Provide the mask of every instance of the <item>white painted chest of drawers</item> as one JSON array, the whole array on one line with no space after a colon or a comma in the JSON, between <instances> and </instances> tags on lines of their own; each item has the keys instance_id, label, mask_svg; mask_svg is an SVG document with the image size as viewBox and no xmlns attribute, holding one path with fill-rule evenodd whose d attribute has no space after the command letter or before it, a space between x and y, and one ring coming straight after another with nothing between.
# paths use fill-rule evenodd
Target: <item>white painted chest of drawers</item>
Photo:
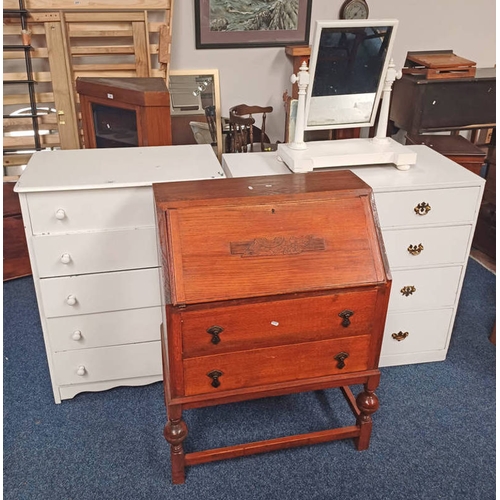
<instances>
[{"instance_id":1,"label":"white painted chest of drawers","mask_svg":"<svg viewBox=\"0 0 500 500\"><path fill-rule=\"evenodd\" d=\"M161 311L159 265L152 183L217 178L225 176L210 145L135 148L97 149L35 153L16 186L20 198L55 402L74 397L79 392L104 390L121 385L141 385L162 380L160 337Z\"/></svg>"},{"instance_id":2,"label":"white painted chest of drawers","mask_svg":"<svg viewBox=\"0 0 500 500\"><path fill-rule=\"evenodd\" d=\"M349 168L372 187L393 280L390 300L379 366L388 366L444 360L448 349L484 186L484 180L426 146L411 146L417 153L417 163L407 171L401 171L390 165ZM291 174L287 167L273 153L223 154L223 166L227 176L242 177L261 175Z\"/></svg>"}]
</instances>

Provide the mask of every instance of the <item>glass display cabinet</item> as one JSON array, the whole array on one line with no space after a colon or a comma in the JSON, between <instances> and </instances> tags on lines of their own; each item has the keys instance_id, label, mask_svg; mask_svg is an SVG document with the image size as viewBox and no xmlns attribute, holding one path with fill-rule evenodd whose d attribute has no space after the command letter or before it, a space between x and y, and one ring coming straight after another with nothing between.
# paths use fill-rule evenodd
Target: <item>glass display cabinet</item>
<instances>
[{"instance_id":1,"label":"glass display cabinet","mask_svg":"<svg viewBox=\"0 0 500 500\"><path fill-rule=\"evenodd\" d=\"M76 88L80 98L83 131L85 148L108 148L171 145L172 141L171 136L170 101L169 95L165 82L162 78L87 78L81 77L76 79Z\"/></svg>"}]
</instances>

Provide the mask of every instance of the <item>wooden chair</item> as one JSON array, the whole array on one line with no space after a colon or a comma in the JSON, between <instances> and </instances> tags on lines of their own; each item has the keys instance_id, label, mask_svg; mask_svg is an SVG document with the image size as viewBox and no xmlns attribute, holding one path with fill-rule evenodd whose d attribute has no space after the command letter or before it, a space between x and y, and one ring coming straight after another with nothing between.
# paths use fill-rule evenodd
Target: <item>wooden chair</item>
<instances>
[{"instance_id":1,"label":"wooden chair","mask_svg":"<svg viewBox=\"0 0 500 500\"><path fill-rule=\"evenodd\" d=\"M228 148L230 152L243 152L266 151L276 149L276 145L272 145L270 140L265 131L266 119L267 113L273 112L273 107L250 106L242 104L229 109L229 135L230 144ZM262 114L262 120L260 128L255 125L255 119L253 115Z\"/></svg>"},{"instance_id":2,"label":"wooden chair","mask_svg":"<svg viewBox=\"0 0 500 500\"><path fill-rule=\"evenodd\" d=\"M210 105L212 106L207 106L204 110L206 119L211 136L212 140L212 145L217 145L216 118L216 109L214 105Z\"/></svg>"}]
</instances>

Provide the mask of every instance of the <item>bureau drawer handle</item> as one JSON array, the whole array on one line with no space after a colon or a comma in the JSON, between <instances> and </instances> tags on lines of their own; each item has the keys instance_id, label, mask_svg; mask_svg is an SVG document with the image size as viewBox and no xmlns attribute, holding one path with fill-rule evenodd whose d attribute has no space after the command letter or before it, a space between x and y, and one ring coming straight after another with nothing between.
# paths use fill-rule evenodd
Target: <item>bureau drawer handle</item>
<instances>
[{"instance_id":1,"label":"bureau drawer handle","mask_svg":"<svg viewBox=\"0 0 500 500\"><path fill-rule=\"evenodd\" d=\"M220 337L218 336L225 330L221 327L216 325L214 325L207 329L207 333L211 335L212 335L212 337L211 342L216 345L217 344L221 341Z\"/></svg>"},{"instance_id":2,"label":"bureau drawer handle","mask_svg":"<svg viewBox=\"0 0 500 500\"><path fill-rule=\"evenodd\" d=\"M86 374L86 370L85 366L81 365L82 366L79 366L76 372L78 376L84 376Z\"/></svg>"},{"instance_id":3,"label":"bureau drawer handle","mask_svg":"<svg viewBox=\"0 0 500 500\"><path fill-rule=\"evenodd\" d=\"M213 370L207 374L208 377L212 379L211 385L215 388L219 387L221 383L219 379L223 374L224 373L218 370Z\"/></svg>"},{"instance_id":4,"label":"bureau drawer handle","mask_svg":"<svg viewBox=\"0 0 500 500\"><path fill-rule=\"evenodd\" d=\"M348 327L351 323L349 318L354 314L354 312L346 309L347 310L344 310L337 315L342 318L343 318L343 320L341 324L344 327Z\"/></svg>"},{"instance_id":5,"label":"bureau drawer handle","mask_svg":"<svg viewBox=\"0 0 500 500\"><path fill-rule=\"evenodd\" d=\"M61 255L60 261L64 264L69 264L71 262L71 258L70 254L66 253L65 253Z\"/></svg>"},{"instance_id":6,"label":"bureau drawer handle","mask_svg":"<svg viewBox=\"0 0 500 500\"><path fill-rule=\"evenodd\" d=\"M398 341L398 342L402 341L408 337L409 336L409 332L404 332L400 331L400 332L392 334L392 338Z\"/></svg>"},{"instance_id":7,"label":"bureau drawer handle","mask_svg":"<svg viewBox=\"0 0 500 500\"><path fill-rule=\"evenodd\" d=\"M431 209L431 207L428 203L424 202L423 202L414 207L414 210L417 215L423 216L427 214Z\"/></svg>"},{"instance_id":8,"label":"bureau drawer handle","mask_svg":"<svg viewBox=\"0 0 500 500\"><path fill-rule=\"evenodd\" d=\"M349 354L345 352L340 352L333 358L338 362L337 364L337 368L342 369L345 367L345 358L346 360L349 356Z\"/></svg>"},{"instance_id":9,"label":"bureau drawer handle","mask_svg":"<svg viewBox=\"0 0 500 500\"><path fill-rule=\"evenodd\" d=\"M67 304L71 306L74 306L76 304L77 300L75 296L71 294L66 299Z\"/></svg>"},{"instance_id":10,"label":"bureau drawer handle","mask_svg":"<svg viewBox=\"0 0 500 500\"><path fill-rule=\"evenodd\" d=\"M419 255L424 249L423 245L420 243L417 245L409 245L408 249L407 247L408 252L412 255Z\"/></svg>"},{"instance_id":11,"label":"bureau drawer handle","mask_svg":"<svg viewBox=\"0 0 500 500\"><path fill-rule=\"evenodd\" d=\"M61 220L65 219L66 217L66 212L62 209L58 209L55 213L55 215L56 219Z\"/></svg>"},{"instance_id":12,"label":"bureau drawer handle","mask_svg":"<svg viewBox=\"0 0 500 500\"><path fill-rule=\"evenodd\" d=\"M82 339L82 332L78 330L74 331L71 337L73 340L78 341Z\"/></svg>"},{"instance_id":13,"label":"bureau drawer handle","mask_svg":"<svg viewBox=\"0 0 500 500\"><path fill-rule=\"evenodd\" d=\"M401 294L407 297L407 296L411 295L416 292L416 290L415 286L404 286L400 291Z\"/></svg>"}]
</instances>

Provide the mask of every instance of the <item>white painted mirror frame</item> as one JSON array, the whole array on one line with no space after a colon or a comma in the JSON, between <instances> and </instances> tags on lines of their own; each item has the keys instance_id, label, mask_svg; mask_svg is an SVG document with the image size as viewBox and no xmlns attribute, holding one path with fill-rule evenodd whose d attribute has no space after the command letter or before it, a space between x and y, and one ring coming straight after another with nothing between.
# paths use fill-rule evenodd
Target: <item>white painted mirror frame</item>
<instances>
[{"instance_id":1,"label":"white painted mirror frame","mask_svg":"<svg viewBox=\"0 0 500 500\"><path fill-rule=\"evenodd\" d=\"M379 19L375 20L365 19L360 20L322 20L316 21L315 32L311 50L310 65L309 69L310 81L307 90L305 102L304 130L313 130L336 129L358 127L370 127L374 125L387 72L397 32L398 20L394 19ZM385 58L374 99L374 103L368 120L360 122L336 123L337 124L325 123L317 125L308 125L311 108L312 94L314 86L314 81L320 48L321 37L323 29L336 28L340 29L353 28L376 28L378 27L391 27L392 30L386 52Z\"/></svg>"}]
</instances>

